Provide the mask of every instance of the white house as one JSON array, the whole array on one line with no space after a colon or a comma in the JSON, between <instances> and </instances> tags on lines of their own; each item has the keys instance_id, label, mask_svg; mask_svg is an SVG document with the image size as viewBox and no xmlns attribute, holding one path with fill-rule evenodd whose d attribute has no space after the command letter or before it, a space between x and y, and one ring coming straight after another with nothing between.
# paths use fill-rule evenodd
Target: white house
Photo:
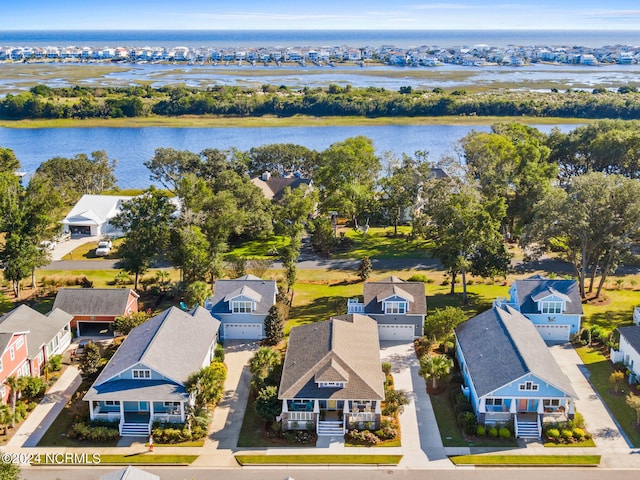
<instances>
[{"instance_id":1,"label":"white house","mask_svg":"<svg viewBox=\"0 0 640 480\"><path fill-rule=\"evenodd\" d=\"M96 236L101 236L107 234L117 235L120 233L109 222L120 212L123 203L135 197L129 196L93 195L85 194L76 204L65 218L61 222L64 226L64 231L73 235Z\"/></svg>"}]
</instances>

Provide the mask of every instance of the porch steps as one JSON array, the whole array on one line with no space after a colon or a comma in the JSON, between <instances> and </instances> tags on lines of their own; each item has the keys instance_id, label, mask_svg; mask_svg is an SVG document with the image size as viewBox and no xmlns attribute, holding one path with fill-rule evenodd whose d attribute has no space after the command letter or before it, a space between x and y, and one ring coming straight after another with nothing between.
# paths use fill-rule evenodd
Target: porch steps
<instances>
[{"instance_id":1,"label":"porch steps","mask_svg":"<svg viewBox=\"0 0 640 480\"><path fill-rule=\"evenodd\" d=\"M318 436L344 436L343 423L340 421L318 421L317 432Z\"/></svg>"},{"instance_id":2,"label":"porch steps","mask_svg":"<svg viewBox=\"0 0 640 480\"><path fill-rule=\"evenodd\" d=\"M121 430L120 435L124 437L148 437L150 434L149 424L145 423L123 423Z\"/></svg>"},{"instance_id":3,"label":"porch steps","mask_svg":"<svg viewBox=\"0 0 640 480\"><path fill-rule=\"evenodd\" d=\"M539 439L541 435L539 431L537 422L529 421L518 421L518 438L528 438Z\"/></svg>"}]
</instances>

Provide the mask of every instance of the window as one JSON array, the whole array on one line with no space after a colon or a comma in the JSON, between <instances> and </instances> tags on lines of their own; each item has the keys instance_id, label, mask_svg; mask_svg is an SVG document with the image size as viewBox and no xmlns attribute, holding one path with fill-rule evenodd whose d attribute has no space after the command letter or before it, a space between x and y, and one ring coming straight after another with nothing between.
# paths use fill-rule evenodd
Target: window
<instances>
[{"instance_id":1,"label":"window","mask_svg":"<svg viewBox=\"0 0 640 480\"><path fill-rule=\"evenodd\" d=\"M164 406L164 407L175 408L177 408L176 409L180 407L180 402L163 402Z\"/></svg>"},{"instance_id":2,"label":"window","mask_svg":"<svg viewBox=\"0 0 640 480\"><path fill-rule=\"evenodd\" d=\"M528 381L522 384L519 384L519 390L524 391L538 391L538 385L533 383L533 382Z\"/></svg>"},{"instance_id":3,"label":"window","mask_svg":"<svg viewBox=\"0 0 640 480\"><path fill-rule=\"evenodd\" d=\"M559 407L560 405L560 399L544 399L543 402L543 406L546 407Z\"/></svg>"},{"instance_id":4,"label":"window","mask_svg":"<svg viewBox=\"0 0 640 480\"><path fill-rule=\"evenodd\" d=\"M0 357L0 373L3 369L3 367L2 360Z\"/></svg>"},{"instance_id":5,"label":"window","mask_svg":"<svg viewBox=\"0 0 640 480\"><path fill-rule=\"evenodd\" d=\"M541 313L546 314L558 314L562 313L562 302L541 302Z\"/></svg>"},{"instance_id":6,"label":"window","mask_svg":"<svg viewBox=\"0 0 640 480\"><path fill-rule=\"evenodd\" d=\"M487 398L485 401L486 406L502 406L503 404L503 399L501 398Z\"/></svg>"},{"instance_id":7,"label":"window","mask_svg":"<svg viewBox=\"0 0 640 480\"><path fill-rule=\"evenodd\" d=\"M104 401L104 405L107 406L119 406L120 402L118 401Z\"/></svg>"},{"instance_id":8,"label":"window","mask_svg":"<svg viewBox=\"0 0 640 480\"><path fill-rule=\"evenodd\" d=\"M15 345L16 349L17 349L21 348L24 344L24 339L22 336L18 338Z\"/></svg>"},{"instance_id":9,"label":"window","mask_svg":"<svg viewBox=\"0 0 640 480\"><path fill-rule=\"evenodd\" d=\"M149 379L151 378L151 374L150 370L142 369L135 369L133 370L132 371L132 375L134 379Z\"/></svg>"},{"instance_id":10,"label":"window","mask_svg":"<svg viewBox=\"0 0 640 480\"><path fill-rule=\"evenodd\" d=\"M340 387L341 388L345 386L345 382L319 382L319 387L324 388L336 388Z\"/></svg>"},{"instance_id":11,"label":"window","mask_svg":"<svg viewBox=\"0 0 640 480\"><path fill-rule=\"evenodd\" d=\"M385 302L385 309L384 307L385 314L405 314L407 310L407 303L403 301L400 302L396 301L391 301L389 302Z\"/></svg>"},{"instance_id":12,"label":"window","mask_svg":"<svg viewBox=\"0 0 640 480\"><path fill-rule=\"evenodd\" d=\"M10 359L13 360L15 359L15 351L13 345L10 349Z\"/></svg>"},{"instance_id":13,"label":"window","mask_svg":"<svg viewBox=\"0 0 640 480\"><path fill-rule=\"evenodd\" d=\"M232 302L232 312L235 313L251 313L253 310L253 302L249 301L236 301Z\"/></svg>"}]
</instances>

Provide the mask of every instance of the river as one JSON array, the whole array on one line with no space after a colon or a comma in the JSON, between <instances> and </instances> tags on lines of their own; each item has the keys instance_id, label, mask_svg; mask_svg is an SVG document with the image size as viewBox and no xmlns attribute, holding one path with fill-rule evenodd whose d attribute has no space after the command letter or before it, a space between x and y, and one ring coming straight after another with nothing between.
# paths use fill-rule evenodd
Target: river
<instances>
[{"instance_id":1,"label":"river","mask_svg":"<svg viewBox=\"0 0 640 480\"><path fill-rule=\"evenodd\" d=\"M428 151L430 160L436 161L443 156L457 156L456 149L459 140L471 130L488 131L489 126L441 125L386 125L382 126L296 127L236 128L178 128L156 127L132 128L55 128L33 129L0 128L0 147L12 149L20 161L23 170L31 175L43 161L59 156L69 158L81 153L89 154L94 151L105 150L110 159L118 159L116 174L119 188L145 188L151 183L144 162L152 157L156 148L169 148L199 152L207 148L229 149L233 147L243 151L259 146L276 143L295 143L320 151L335 143L354 136L363 135L372 139L378 156L390 152L400 156L404 153L412 155L419 150ZM578 125L557 125L560 130L565 132L575 129ZM532 125L542 131L549 132L553 125Z\"/></svg>"}]
</instances>

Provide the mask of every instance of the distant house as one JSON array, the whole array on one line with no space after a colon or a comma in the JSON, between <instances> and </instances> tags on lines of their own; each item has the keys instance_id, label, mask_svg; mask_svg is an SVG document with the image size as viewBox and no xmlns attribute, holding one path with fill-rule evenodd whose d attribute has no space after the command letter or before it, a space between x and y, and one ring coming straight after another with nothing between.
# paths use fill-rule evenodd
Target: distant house
<instances>
[{"instance_id":1,"label":"distant house","mask_svg":"<svg viewBox=\"0 0 640 480\"><path fill-rule=\"evenodd\" d=\"M610 358L613 363L622 363L627 367L630 372L629 383L634 384L640 382L640 325L619 327L618 330L620 337L619 346L617 351L612 349Z\"/></svg>"},{"instance_id":2,"label":"distant house","mask_svg":"<svg viewBox=\"0 0 640 480\"><path fill-rule=\"evenodd\" d=\"M291 329L281 380L278 397L283 402L281 419L284 429L306 429L308 422L313 423L319 435L343 435L347 429L363 429L365 424L370 422L378 429L381 412L381 403L384 399L384 375L381 368L377 323L365 315L352 314L332 318L326 321L299 326Z\"/></svg>"},{"instance_id":3,"label":"distant house","mask_svg":"<svg viewBox=\"0 0 640 480\"><path fill-rule=\"evenodd\" d=\"M54 309L46 315L40 313L24 304L0 317L0 332L7 333L26 331L27 349L27 356L29 363L29 374L33 376L39 376L50 357L54 355L62 354L71 343L71 331L70 327L71 315L59 309Z\"/></svg>"},{"instance_id":4,"label":"distant house","mask_svg":"<svg viewBox=\"0 0 640 480\"><path fill-rule=\"evenodd\" d=\"M61 222L64 226L64 231L73 235L100 236L109 234L114 235L121 234L110 224L110 220L120 212L123 203L134 197L128 196L92 195L84 194L65 218Z\"/></svg>"},{"instance_id":5,"label":"distant house","mask_svg":"<svg viewBox=\"0 0 640 480\"><path fill-rule=\"evenodd\" d=\"M212 362L220 322L202 307L196 307L191 313L172 307L132 330L83 398L89 404L90 420L104 420L118 422L121 436L148 436L154 421L185 423L187 409L195 400L186 390L185 384L189 376Z\"/></svg>"},{"instance_id":6,"label":"distant house","mask_svg":"<svg viewBox=\"0 0 640 480\"><path fill-rule=\"evenodd\" d=\"M525 317L512 307L507 306L503 308L494 307L458 326L455 331L456 341L456 353L464 380L464 393L469 399L481 425L507 424L513 419L517 436L539 438L541 434L541 422L546 415L558 420L573 418L576 395L569 379L561 370L533 324Z\"/></svg>"},{"instance_id":7,"label":"distant house","mask_svg":"<svg viewBox=\"0 0 640 480\"><path fill-rule=\"evenodd\" d=\"M549 341L568 341L571 335L576 334L580 331L581 318L583 314L582 302L576 280L567 280L553 279L540 275L535 275L526 279L514 281L509 291L509 299L496 299L496 305L508 304L517 310L530 320L536 327L544 340Z\"/></svg>"},{"instance_id":8,"label":"distant house","mask_svg":"<svg viewBox=\"0 0 640 480\"><path fill-rule=\"evenodd\" d=\"M72 315L71 327L76 329L77 336L102 335L110 332L110 326L117 316L123 316L138 311L138 302L139 296L133 289L119 288L60 288L57 294L53 305L53 309L57 308Z\"/></svg>"},{"instance_id":9,"label":"distant house","mask_svg":"<svg viewBox=\"0 0 640 480\"><path fill-rule=\"evenodd\" d=\"M265 337L264 320L270 309L276 302L277 287L275 280L264 280L252 275L246 275L232 280L216 280L214 290L214 295L206 301L205 306L213 315L221 321L221 338L226 339L261 339Z\"/></svg>"},{"instance_id":10,"label":"distant house","mask_svg":"<svg viewBox=\"0 0 640 480\"><path fill-rule=\"evenodd\" d=\"M18 377L30 375L30 367L28 358L27 337L28 332L23 330L12 332L0 332L0 399L5 405L8 400L10 391L9 387L4 383L6 379L13 376Z\"/></svg>"},{"instance_id":11,"label":"distant house","mask_svg":"<svg viewBox=\"0 0 640 480\"><path fill-rule=\"evenodd\" d=\"M405 282L394 275L379 281L364 282L363 292L364 302L360 303L356 297L348 300L347 309L348 313L358 313L368 315L377 322L380 340L411 340L424 334L424 322L427 311L427 306L425 292L425 286L423 282Z\"/></svg>"},{"instance_id":12,"label":"distant house","mask_svg":"<svg viewBox=\"0 0 640 480\"><path fill-rule=\"evenodd\" d=\"M131 466L130 465L126 467L113 472L108 473L101 476L99 480L160 480L159 476Z\"/></svg>"},{"instance_id":13,"label":"distant house","mask_svg":"<svg viewBox=\"0 0 640 480\"><path fill-rule=\"evenodd\" d=\"M266 198L271 201L278 202L283 198L285 191L287 187L293 190L304 185L311 188L311 180L302 178L296 175L281 177L272 176L269 172L265 172L259 177L252 178L251 182L255 185L260 188Z\"/></svg>"}]
</instances>

